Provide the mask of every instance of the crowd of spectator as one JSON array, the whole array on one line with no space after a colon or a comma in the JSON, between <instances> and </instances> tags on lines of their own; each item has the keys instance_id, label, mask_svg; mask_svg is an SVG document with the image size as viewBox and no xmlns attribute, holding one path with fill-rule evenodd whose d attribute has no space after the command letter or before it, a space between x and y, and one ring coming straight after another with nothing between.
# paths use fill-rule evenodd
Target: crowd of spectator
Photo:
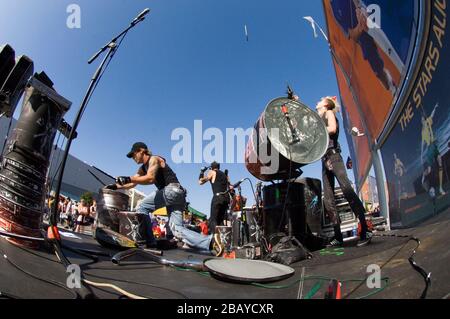
<instances>
[{"instance_id":1,"label":"crowd of spectator","mask_svg":"<svg viewBox=\"0 0 450 319\"><path fill-rule=\"evenodd\" d=\"M53 195L50 195L47 200L47 218L54 205L57 205L57 213L58 223L61 227L78 232L83 233L89 230L88 228L92 225L95 219L97 208L96 201L89 202L84 199L78 201L62 195L59 196L58 202Z\"/></svg>"}]
</instances>

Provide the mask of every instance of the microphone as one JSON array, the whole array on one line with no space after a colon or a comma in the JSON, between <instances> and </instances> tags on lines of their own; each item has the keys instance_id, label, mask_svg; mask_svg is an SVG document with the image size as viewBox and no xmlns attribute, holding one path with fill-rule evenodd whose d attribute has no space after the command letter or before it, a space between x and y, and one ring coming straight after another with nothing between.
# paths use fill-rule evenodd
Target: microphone
<instances>
[{"instance_id":1,"label":"microphone","mask_svg":"<svg viewBox=\"0 0 450 319\"><path fill-rule=\"evenodd\" d=\"M238 187L239 185L245 181L245 177L244 179L242 179L233 185L231 186L234 188Z\"/></svg>"},{"instance_id":2,"label":"microphone","mask_svg":"<svg viewBox=\"0 0 450 319\"><path fill-rule=\"evenodd\" d=\"M293 141L290 144L292 145L297 143L301 141L300 140L294 128L290 117L288 108L286 104L283 104L281 107L281 111L285 118L288 124L289 128L291 132Z\"/></svg>"},{"instance_id":3,"label":"microphone","mask_svg":"<svg viewBox=\"0 0 450 319\"><path fill-rule=\"evenodd\" d=\"M220 193L216 193L217 196L224 195L229 193L234 190L233 189L238 187L242 183L247 179L246 178L242 179L236 183L230 186L233 188L229 188L227 191Z\"/></svg>"},{"instance_id":4,"label":"microphone","mask_svg":"<svg viewBox=\"0 0 450 319\"><path fill-rule=\"evenodd\" d=\"M146 15L151 11L149 10L151 9L147 8L145 9L133 20L131 24L134 24L138 22L143 19L145 15Z\"/></svg>"}]
</instances>

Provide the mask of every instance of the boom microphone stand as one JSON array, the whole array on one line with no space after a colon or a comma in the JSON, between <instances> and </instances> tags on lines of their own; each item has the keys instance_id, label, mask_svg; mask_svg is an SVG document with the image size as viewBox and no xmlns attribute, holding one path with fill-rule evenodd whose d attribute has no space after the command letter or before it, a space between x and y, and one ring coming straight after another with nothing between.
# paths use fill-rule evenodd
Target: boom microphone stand
<instances>
[{"instance_id":1,"label":"boom microphone stand","mask_svg":"<svg viewBox=\"0 0 450 319\"><path fill-rule=\"evenodd\" d=\"M145 19L145 16L151 9L145 9L132 21L128 27L99 50L88 62L90 65L103 51L108 50L107 54L95 72L91 80L87 90L70 131L62 159L55 192L55 198L59 198L60 194L62 181L67 160L71 144L76 135L76 131L82 116L93 93L112 58L129 30ZM57 205L53 205L50 215L50 224L48 234L58 240L51 240L56 254L66 269L70 264L70 262L64 254L62 247L57 229ZM90 287L82 284L80 294L85 298L93 297L94 296ZM81 272L80 277L84 281L83 275ZM115 42L120 39L118 44Z\"/></svg>"},{"instance_id":2,"label":"boom microphone stand","mask_svg":"<svg viewBox=\"0 0 450 319\"><path fill-rule=\"evenodd\" d=\"M55 192L55 198L59 198L60 194L62 181L66 163L71 145L74 136L82 116L93 93L100 79L120 45L128 31L144 20L146 14L151 10L147 8L138 15L130 24L127 28L101 48L94 56L89 59L88 64L90 64L97 59L100 54L105 51L108 50L107 54L95 72L91 80L88 88L73 124L66 145L61 164L61 168L58 175L58 180ZM50 226L57 226L57 205L53 205L50 218ZM120 39L119 44L115 43Z\"/></svg>"}]
</instances>

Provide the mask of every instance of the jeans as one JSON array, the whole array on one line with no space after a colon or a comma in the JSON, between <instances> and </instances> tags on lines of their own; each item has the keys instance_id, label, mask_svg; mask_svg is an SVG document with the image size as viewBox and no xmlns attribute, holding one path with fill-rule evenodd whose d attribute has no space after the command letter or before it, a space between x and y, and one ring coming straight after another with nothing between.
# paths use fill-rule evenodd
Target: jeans
<instances>
[{"instance_id":1,"label":"jeans","mask_svg":"<svg viewBox=\"0 0 450 319\"><path fill-rule=\"evenodd\" d=\"M324 205L325 211L330 219L330 220L334 227L340 225L340 218L336 208L334 193L335 179L337 179L344 196L348 202L353 212L358 218L360 222L362 232L361 234L364 238L367 231L367 226L365 218L365 209L361 201L353 189L347 175L343 160L339 152L334 154L325 155L322 160L322 168L324 196Z\"/></svg>"},{"instance_id":2,"label":"jeans","mask_svg":"<svg viewBox=\"0 0 450 319\"><path fill-rule=\"evenodd\" d=\"M186 205L186 191L182 188L178 186L173 186L169 185L163 189L154 191L142 200L136 210L136 213L145 215L147 234L147 243L150 244L155 242L151 225L151 214L156 210L166 206L169 218L169 225L175 237L181 238L185 243L192 247L200 250L209 251L210 246L212 239L212 235L206 236L190 230L184 227L182 223L182 215Z\"/></svg>"}]
</instances>

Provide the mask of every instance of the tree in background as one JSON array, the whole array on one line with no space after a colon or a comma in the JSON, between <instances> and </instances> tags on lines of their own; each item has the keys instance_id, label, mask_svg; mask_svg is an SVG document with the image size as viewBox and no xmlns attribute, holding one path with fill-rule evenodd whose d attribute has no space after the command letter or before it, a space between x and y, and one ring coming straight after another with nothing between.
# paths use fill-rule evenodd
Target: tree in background
<instances>
[{"instance_id":1,"label":"tree in background","mask_svg":"<svg viewBox=\"0 0 450 319\"><path fill-rule=\"evenodd\" d=\"M86 192L81 195L80 200L84 200L90 207L93 203L94 197L92 193L90 192Z\"/></svg>"}]
</instances>

